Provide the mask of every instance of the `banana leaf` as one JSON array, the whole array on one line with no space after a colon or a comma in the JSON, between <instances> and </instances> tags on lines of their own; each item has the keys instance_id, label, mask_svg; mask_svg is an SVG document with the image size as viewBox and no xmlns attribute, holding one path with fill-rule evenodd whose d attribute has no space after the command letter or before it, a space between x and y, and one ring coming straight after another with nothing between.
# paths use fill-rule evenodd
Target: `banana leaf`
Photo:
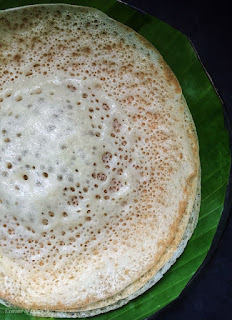
<instances>
[{"instance_id":1,"label":"banana leaf","mask_svg":"<svg viewBox=\"0 0 232 320\"><path fill-rule=\"evenodd\" d=\"M197 55L191 44L190 40L183 34L167 24L152 16L140 12L115 0L91 0L63 1L19 0L0 0L0 10L25 5L43 3L65 3L95 7L101 10L111 17L129 26L146 38L157 48L176 75L182 87L183 92L195 122L199 138L202 175L202 201L198 225L183 254L159 282L151 289L125 306L105 314L94 317L95 320L142 320L153 314L178 297L203 262L209 250L222 214L225 194L229 174L230 160L230 155L227 130L224 125L222 104ZM7 320L20 320L45 319L26 315L22 310L15 308L10 308L0 305L0 318Z\"/></svg>"}]
</instances>

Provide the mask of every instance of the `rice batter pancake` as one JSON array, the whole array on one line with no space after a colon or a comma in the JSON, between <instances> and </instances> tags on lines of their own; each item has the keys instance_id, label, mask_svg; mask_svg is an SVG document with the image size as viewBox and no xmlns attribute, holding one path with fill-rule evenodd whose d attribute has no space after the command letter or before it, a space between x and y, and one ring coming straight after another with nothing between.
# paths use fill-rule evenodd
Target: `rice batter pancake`
<instances>
[{"instance_id":1,"label":"rice batter pancake","mask_svg":"<svg viewBox=\"0 0 232 320\"><path fill-rule=\"evenodd\" d=\"M199 211L200 195L200 168L197 137L194 124L177 79L154 47L131 29L111 19L96 9L64 5L40 5L0 12L0 176L0 296L5 304L22 307L37 315L74 316L90 316L119 307L146 290L158 280L182 252L195 227Z\"/></svg>"}]
</instances>

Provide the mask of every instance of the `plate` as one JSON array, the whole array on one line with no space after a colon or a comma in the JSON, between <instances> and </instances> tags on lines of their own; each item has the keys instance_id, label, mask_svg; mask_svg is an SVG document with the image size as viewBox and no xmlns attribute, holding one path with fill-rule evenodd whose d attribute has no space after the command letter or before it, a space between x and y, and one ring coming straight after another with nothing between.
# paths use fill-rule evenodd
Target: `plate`
<instances>
[{"instance_id":1,"label":"plate","mask_svg":"<svg viewBox=\"0 0 232 320\"><path fill-rule=\"evenodd\" d=\"M176 75L179 81L196 126L199 140L202 175L202 199L198 225L183 254L158 283L148 291L125 306L105 314L94 317L94 320L143 320L156 312L177 298L204 261L209 251L220 220L223 208L225 193L229 175L230 155L227 130L224 125L223 114L223 106L190 41L184 34L158 19L150 15L142 13L133 8L114 0L46 1L11 0L7 1L0 0L0 9L4 9L32 4L45 3L66 3L94 7L99 9L111 17L129 26L142 35L157 48ZM0 305L0 319L17 320L48 319L46 318L38 318L27 315L21 310L16 308L10 308Z\"/></svg>"}]
</instances>

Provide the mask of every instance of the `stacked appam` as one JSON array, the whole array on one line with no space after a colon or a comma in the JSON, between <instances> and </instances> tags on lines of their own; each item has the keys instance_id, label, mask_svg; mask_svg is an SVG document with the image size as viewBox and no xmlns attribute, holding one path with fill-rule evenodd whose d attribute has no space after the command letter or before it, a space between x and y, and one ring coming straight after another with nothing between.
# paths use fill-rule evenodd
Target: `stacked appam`
<instances>
[{"instance_id":1,"label":"stacked appam","mask_svg":"<svg viewBox=\"0 0 232 320\"><path fill-rule=\"evenodd\" d=\"M183 251L197 223L200 201L200 166L197 133L178 81L157 50L137 33L95 9L65 5L40 5L9 10L0 12L0 144L1 148L0 161L0 293L3 303L27 309L33 314L62 317L90 316L117 308L144 292L159 280Z\"/></svg>"}]
</instances>

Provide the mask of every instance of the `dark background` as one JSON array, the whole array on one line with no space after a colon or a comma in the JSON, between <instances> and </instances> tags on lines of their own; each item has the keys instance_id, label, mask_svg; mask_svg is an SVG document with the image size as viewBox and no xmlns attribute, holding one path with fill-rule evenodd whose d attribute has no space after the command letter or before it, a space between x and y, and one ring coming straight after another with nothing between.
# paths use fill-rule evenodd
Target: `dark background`
<instances>
[{"instance_id":1,"label":"dark background","mask_svg":"<svg viewBox=\"0 0 232 320\"><path fill-rule=\"evenodd\" d=\"M166 22L181 31L189 37L198 53L202 62L210 76L224 104L225 124L228 129L230 137L230 147L232 143L231 125L232 119L232 16L232 12L229 5L230 1L211 1L197 0L193 1L141 0L123 0L122 2L129 4L150 14ZM182 293L179 298L157 313L148 319L161 320L177 319L180 320L205 320L232 319L232 217L231 213L232 203L232 181L231 176L228 185L223 214L219 226L210 251L205 261L194 277Z\"/></svg>"}]
</instances>

